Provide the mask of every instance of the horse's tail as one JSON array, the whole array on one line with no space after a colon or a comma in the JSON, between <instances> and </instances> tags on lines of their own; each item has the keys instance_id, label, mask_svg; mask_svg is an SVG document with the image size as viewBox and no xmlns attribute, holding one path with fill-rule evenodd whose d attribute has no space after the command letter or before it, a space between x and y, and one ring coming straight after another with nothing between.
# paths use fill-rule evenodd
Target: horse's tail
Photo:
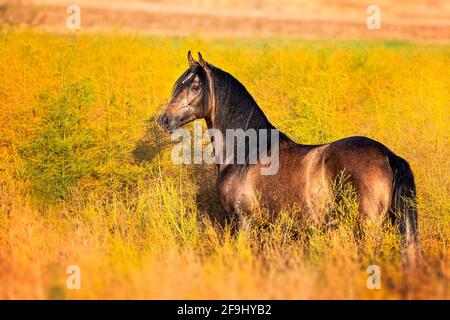
<instances>
[{"instance_id":1,"label":"horse's tail","mask_svg":"<svg viewBox=\"0 0 450 320\"><path fill-rule=\"evenodd\" d=\"M416 194L416 190L413 173L407 161L391 153L389 155L389 161L394 174L393 183L393 191L391 205L391 212L393 215L395 224L399 227L399 230L402 237L402 243L405 248L416 248L419 242L418 231L418 215Z\"/></svg>"}]
</instances>

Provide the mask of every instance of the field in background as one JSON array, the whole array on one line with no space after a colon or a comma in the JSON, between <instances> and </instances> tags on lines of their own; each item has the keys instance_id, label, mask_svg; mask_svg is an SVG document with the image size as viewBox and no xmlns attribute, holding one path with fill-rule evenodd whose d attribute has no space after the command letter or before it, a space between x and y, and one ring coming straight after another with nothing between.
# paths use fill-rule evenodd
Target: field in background
<instances>
[{"instance_id":1,"label":"field in background","mask_svg":"<svg viewBox=\"0 0 450 320\"><path fill-rule=\"evenodd\" d=\"M295 39L262 39L244 40L106 35L76 35L58 36L35 32L9 31L0 36L0 298L350 298L450 298L450 170L448 161L450 142L450 47L392 42L303 41ZM169 97L173 81L187 68L186 53L188 49L200 50L206 59L240 79L276 126L300 143L322 143L353 135L366 135L382 142L410 162L418 185L420 234L423 259L416 269L404 270L397 250L398 236L390 229L383 235L368 232L363 240L355 238L351 202L345 207L332 230L308 226L298 233L288 212L276 221L257 221L251 230L234 235L218 221L222 214L214 188L215 167L204 165L176 166L170 161L171 143L169 137L155 128L154 118ZM65 286L67 265L80 265L82 279L81 290L68 290ZM373 264L381 266L381 290L366 289L367 267Z\"/></svg>"},{"instance_id":2,"label":"field in background","mask_svg":"<svg viewBox=\"0 0 450 320\"><path fill-rule=\"evenodd\" d=\"M450 39L450 2L446 0L378 0L374 2L363 0L252 0L246 1L232 0L54 0L0 0L0 23L5 22L12 25L21 25L37 27L52 32L63 33L67 32L65 23L68 16L66 10L69 5L75 4L81 7L81 29L86 32L106 32L117 30L157 35L163 35L223 37L288 36L318 39L368 39L411 40L415 41L449 43ZM369 30L365 24L369 15L366 11L370 4L378 5L381 10L381 30Z\"/></svg>"}]
</instances>

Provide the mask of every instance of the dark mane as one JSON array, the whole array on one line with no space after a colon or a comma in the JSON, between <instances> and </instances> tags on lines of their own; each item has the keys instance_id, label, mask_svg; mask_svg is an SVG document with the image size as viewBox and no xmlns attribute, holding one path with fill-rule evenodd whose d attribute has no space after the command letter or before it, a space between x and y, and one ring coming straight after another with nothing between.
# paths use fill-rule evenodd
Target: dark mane
<instances>
[{"instance_id":1,"label":"dark mane","mask_svg":"<svg viewBox=\"0 0 450 320\"><path fill-rule=\"evenodd\" d=\"M210 65L214 81L214 89L216 109L215 114L216 127L222 130L241 128L245 130L250 128L257 129L273 129L274 127L269 121L253 98L244 86L235 78L230 74L220 69Z\"/></svg>"},{"instance_id":2,"label":"dark mane","mask_svg":"<svg viewBox=\"0 0 450 320\"><path fill-rule=\"evenodd\" d=\"M262 129L266 130L267 140L264 144L268 147L267 153L270 154L272 145L271 130L277 130L279 134L279 141L291 141L284 133L279 131L272 125L254 99L244 86L235 78L230 74L209 64L211 70L214 86L213 90L215 107L214 114L214 123L211 123L215 129L219 129L223 134L228 129L242 129L246 131L254 128L257 132ZM257 139L258 141L256 145L250 145L248 139L245 140L245 165L241 168L246 170L250 153L255 151L259 154L259 149L262 142L258 133Z\"/></svg>"}]
</instances>

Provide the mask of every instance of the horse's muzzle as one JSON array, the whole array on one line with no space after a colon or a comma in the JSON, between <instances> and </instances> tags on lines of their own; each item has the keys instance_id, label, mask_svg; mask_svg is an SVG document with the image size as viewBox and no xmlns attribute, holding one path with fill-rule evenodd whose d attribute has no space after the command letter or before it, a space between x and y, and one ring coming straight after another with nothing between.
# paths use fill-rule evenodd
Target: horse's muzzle
<instances>
[{"instance_id":1,"label":"horse's muzzle","mask_svg":"<svg viewBox=\"0 0 450 320\"><path fill-rule=\"evenodd\" d=\"M163 113L158 117L157 122L160 128L161 129L166 132L171 134L174 129L174 121L169 118L165 113Z\"/></svg>"}]
</instances>

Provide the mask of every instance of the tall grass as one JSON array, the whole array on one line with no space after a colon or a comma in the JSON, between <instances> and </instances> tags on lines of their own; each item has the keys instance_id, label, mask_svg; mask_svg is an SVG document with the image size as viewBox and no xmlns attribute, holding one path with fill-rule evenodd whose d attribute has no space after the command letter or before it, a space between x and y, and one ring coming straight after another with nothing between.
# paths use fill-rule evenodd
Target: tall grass
<instances>
[{"instance_id":1,"label":"tall grass","mask_svg":"<svg viewBox=\"0 0 450 320\"><path fill-rule=\"evenodd\" d=\"M28 31L7 31L0 38L0 298L386 298L450 298L450 205L448 152L450 144L450 48L446 46L353 42L329 42L274 39L238 40L102 35L58 36ZM338 206L325 224L298 223L296 210L285 211L275 220L256 216L250 228L234 234L230 225L223 223L223 216L214 187L215 169L208 165L177 166L170 161L171 140L155 128L154 118L169 97L172 84L187 66L185 55L188 49L199 50L214 64L230 72L243 82L275 125L301 143L322 143L352 135L366 135L382 142L411 163L418 188L420 236L423 258L416 269L405 269L398 253L398 234L388 226L381 232L369 226L358 229L357 200L351 190L342 185L345 200ZM81 290L69 290L66 286L66 267L73 264L81 266ZM366 268L373 263L381 267L382 285L381 290L368 290Z\"/></svg>"}]
</instances>

